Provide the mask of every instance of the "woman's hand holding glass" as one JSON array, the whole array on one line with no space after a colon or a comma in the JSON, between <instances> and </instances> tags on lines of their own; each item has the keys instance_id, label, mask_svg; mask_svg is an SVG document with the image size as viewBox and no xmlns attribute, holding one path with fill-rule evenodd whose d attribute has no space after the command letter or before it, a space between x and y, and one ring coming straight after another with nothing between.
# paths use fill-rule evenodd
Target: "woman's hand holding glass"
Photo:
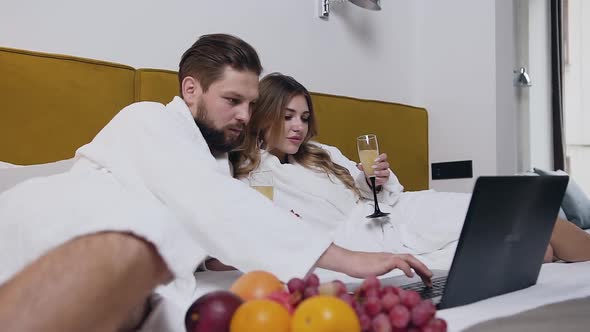
<instances>
[{"instance_id":1,"label":"woman's hand holding glass","mask_svg":"<svg viewBox=\"0 0 590 332\"><path fill-rule=\"evenodd\" d=\"M390 170L389 172L390 165L387 160L387 153L382 153L376 158L375 163L372 167L374 174L376 178L376 185L379 186L386 184L388 182L390 175ZM356 165L360 170L364 172L363 164Z\"/></svg>"},{"instance_id":2,"label":"woman's hand holding glass","mask_svg":"<svg viewBox=\"0 0 590 332\"><path fill-rule=\"evenodd\" d=\"M386 160L386 154L384 162L381 157L385 154L379 154L379 149L376 135L372 134L357 136L357 147L361 163L366 177L369 179L371 188L373 193L374 203L374 213L366 217L369 218L377 218L385 216L389 214L381 211L378 204L377 191L377 187L379 184L376 177L380 176L382 182L384 174L383 166L387 165L387 169L389 165ZM389 176L387 173L387 179Z\"/></svg>"}]
</instances>

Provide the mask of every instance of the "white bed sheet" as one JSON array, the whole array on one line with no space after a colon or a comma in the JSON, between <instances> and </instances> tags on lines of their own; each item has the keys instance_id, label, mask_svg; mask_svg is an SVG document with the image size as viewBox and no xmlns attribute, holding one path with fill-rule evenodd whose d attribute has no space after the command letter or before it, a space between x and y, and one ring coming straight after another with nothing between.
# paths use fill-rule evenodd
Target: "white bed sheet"
<instances>
[{"instance_id":1,"label":"white bed sheet","mask_svg":"<svg viewBox=\"0 0 590 332\"><path fill-rule=\"evenodd\" d=\"M511 315L548 304L566 300L590 296L590 262L582 262L580 263L559 263L543 264L537 284L526 289L495 297L464 306L438 311L437 316L446 319L450 331L461 331L480 322ZM196 298L210 291L221 289L228 289L241 273L234 271L225 272L202 272L197 274L197 288L193 296ZM449 269L456 247L456 242L434 253L416 256L432 269ZM323 282L336 279L346 282L358 280L336 272L319 269L315 271ZM401 275L401 271L393 271L383 277Z\"/></svg>"},{"instance_id":2,"label":"white bed sheet","mask_svg":"<svg viewBox=\"0 0 590 332\"><path fill-rule=\"evenodd\" d=\"M584 262L571 264L565 263L559 263L543 264L537 284L526 289L495 297L468 305L439 311L438 316L447 320L449 331L460 331L481 322L496 318L508 316L539 307L546 304L560 302L565 300L585 297L590 295L590 284L588 276L590 276L590 262Z\"/></svg>"}]
</instances>

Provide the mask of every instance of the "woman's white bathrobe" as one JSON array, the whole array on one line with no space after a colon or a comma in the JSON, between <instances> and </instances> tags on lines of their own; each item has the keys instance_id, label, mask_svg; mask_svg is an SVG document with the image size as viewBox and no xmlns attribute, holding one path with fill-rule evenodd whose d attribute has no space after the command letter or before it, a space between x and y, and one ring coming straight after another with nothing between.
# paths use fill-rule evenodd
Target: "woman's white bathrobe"
<instances>
[{"instance_id":1,"label":"woman's white bathrobe","mask_svg":"<svg viewBox=\"0 0 590 332\"><path fill-rule=\"evenodd\" d=\"M274 203L287 211L291 211L300 215L300 221L329 234L334 238L336 243L350 249L369 251L421 254L435 251L458 239L471 194L437 192L432 190L413 192L404 192L402 186L395 175L391 172L389 180L378 194L380 210L391 213L387 217L376 219L368 219L364 216L371 214L374 208L372 192L365 179L364 173L357 168L355 163L344 156L337 148L313 142L328 152L333 161L349 170L362 194L361 200L338 179L320 171L313 171L297 163L293 158L289 156L289 163L281 164L278 158L262 150L261 164L257 170L269 170L273 173L274 187Z\"/></svg>"},{"instance_id":2,"label":"woman's white bathrobe","mask_svg":"<svg viewBox=\"0 0 590 332\"><path fill-rule=\"evenodd\" d=\"M153 243L177 279L187 283L190 297L190 290L195 288L193 270L209 254L244 271L256 269L268 270L284 280L305 274L331 243L331 238L297 222L295 217L255 194L245 185L231 177L226 158L222 168L212 155L185 102L177 97L166 106L158 103L144 102L130 105L117 114L91 142L77 150L76 162L69 172L48 177L32 179L0 194L0 285L26 265L52 248L77 236L104 231L117 231L130 232Z\"/></svg>"}]
</instances>

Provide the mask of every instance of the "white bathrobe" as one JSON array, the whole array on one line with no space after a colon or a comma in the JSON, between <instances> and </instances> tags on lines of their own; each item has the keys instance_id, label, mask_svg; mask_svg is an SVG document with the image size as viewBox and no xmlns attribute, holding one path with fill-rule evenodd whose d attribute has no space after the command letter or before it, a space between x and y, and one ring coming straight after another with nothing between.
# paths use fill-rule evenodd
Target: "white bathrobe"
<instances>
[{"instance_id":1,"label":"white bathrobe","mask_svg":"<svg viewBox=\"0 0 590 332\"><path fill-rule=\"evenodd\" d=\"M384 251L388 252L420 254L433 252L458 239L469 201L471 195L458 193L444 193L432 191L404 192L403 187L391 170L389 179L378 194L380 210L391 213L387 217L367 220L366 216L372 213L374 208L372 192L365 179L364 173L357 168L355 163L344 156L337 148L313 142L328 152L333 161L349 170L362 194L361 200L340 181L335 177L320 171L314 171L299 164L290 156L289 163L281 164L278 158L262 150L261 164L258 169L272 171L274 183L274 203L286 210L299 214L301 222L333 235L336 243L350 249L366 251Z\"/></svg>"},{"instance_id":2,"label":"white bathrobe","mask_svg":"<svg viewBox=\"0 0 590 332\"><path fill-rule=\"evenodd\" d=\"M92 142L80 148L76 154L77 161L69 172L44 178L35 178L22 183L0 195L0 285L29 263L50 249L77 236L104 231L119 231L130 232L153 243L164 260L185 290L196 287L193 272L198 264L209 254L243 271L258 269L270 271L283 280L296 276L303 276L333 241L330 237L296 221L292 214L276 207L266 199L255 194L244 184L230 177L226 160L224 170L220 170L184 101L177 97L166 106L158 103L143 102L130 105L117 114Z\"/></svg>"}]
</instances>

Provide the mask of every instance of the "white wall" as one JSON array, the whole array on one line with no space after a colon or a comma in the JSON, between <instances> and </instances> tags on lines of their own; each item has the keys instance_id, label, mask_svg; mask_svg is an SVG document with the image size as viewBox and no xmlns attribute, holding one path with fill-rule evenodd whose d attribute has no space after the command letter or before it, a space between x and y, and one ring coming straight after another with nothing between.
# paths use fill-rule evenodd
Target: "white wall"
<instances>
[{"instance_id":1,"label":"white wall","mask_svg":"<svg viewBox=\"0 0 590 332\"><path fill-rule=\"evenodd\" d=\"M564 69L564 113L566 143L574 145L590 145L590 114L588 111L590 104L590 68L589 64L590 54L590 14L590 2L581 0L569 0L569 37L568 52L569 56L565 59L567 62Z\"/></svg>"},{"instance_id":2,"label":"white wall","mask_svg":"<svg viewBox=\"0 0 590 332\"><path fill-rule=\"evenodd\" d=\"M501 164L503 171L512 172L514 168L513 161L508 158L498 159L497 150L513 151L514 142L498 141L497 128L510 131L509 136L513 134L514 128L505 129L506 116L514 113L514 107L507 108L502 112L497 114L497 61L496 46L497 42L513 50L513 45L502 40L496 41L496 26L498 21L511 21L512 17L503 17L513 12L511 7L500 7L496 13L496 4L494 0L478 1L463 0L447 1L435 1L423 0L418 2L418 20L417 27L419 36L417 70L421 81L417 85L418 99L430 112L430 131L431 161L473 160L474 178L480 175L496 175ZM474 179L432 181L432 186L438 190L459 191L468 191L472 189ZM502 58L501 64L508 67L502 69L511 73L512 64L504 64L513 60ZM502 126L497 126L497 115L502 122ZM509 90L508 94L512 93L511 82L508 81Z\"/></svg>"},{"instance_id":3,"label":"white wall","mask_svg":"<svg viewBox=\"0 0 590 332\"><path fill-rule=\"evenodd\" d=\"M513 86L513 70L517 65L517 49L516 44L518 31L515 21L515 17L517 10L517 1L496 1L496 34L495 38L496 48L496 141L497 173L501 175L510 175L515 173L518 169L519 152L518 145L519 116L518 111L518 98L521 91Z\"/></svg>"},{"instance_id":4,"label":"white wall","mask_svg":"<svg viewBox=\"0 0 590 332\"><path fill-rule=\"evenodd\" d=\"M245 1L241 0L212 1L198 0L137 0L88 2L71 0L37 1L11 1L0 10L0 45L83 56L124 63L137 67L152 67L176 70L180 56L201 34L219 32L236 34L252 44L259 52L266 71L280 71L294 75L312 90L324 92L408 103L414 103L412 96L413 42L412 29L414 8L411 2L401 2L385 6L381 12L367 11L348 3L336 5L328 22L317 17L317 2L313 0L298 1L278 0Z\"/></svg>"},{"instance_id":5,"label":"white wall","mask_svg":"<svg viewBox=\"0 0 590 332\"><path fill-rule=\"evenodd\" d=\"M545 0L520 0L515 2L517 21L515 28L516 32L517 54L516 59L517 67L524 66L529 74L532 82L532 87L517 87L517 135L516 139L517 145L517 172L528 171L532 168L553 169L551 87L550 3Z\"/></svg>"},{"instance_id":6,"label":"white wall","mask_svg":"<svg viewBox=\"0 0 590 332\"><path fill-rule=\"evenodd\" d=\"M293 75L313 91L392 101L427 107L430 118L430 156L432 162L469 159L474 161L474 175L514 172L513 143L511 136L499 137L498 131L514 131L510 112L497 113L497 109L507 110L513 102L508 100L511 90L500 88L500 80L507 80L503 70L512 71L511 58L502 54L514 47L509 41L495 37L506 29L498 24L512 19L510 6L497 5L495 0L446 0L382 1L383 10L379 12L366 11L348 3L334 5L329 21L317 18L317 0L198 1L108 0L91 3L71 0L31 1L23 0L4 3L0 16L0 45L11 47L83 56L128 64L137 67L151 67L175 69L181 53L202 33L225 32L239 35L257 48L267 72L279 71ZM474 179L432 181L432 187L440 190L471 191Z\"/></svg>"},{"instance_id":7,"label":"white wall","mask_svg":"<svg viewBox=\"0 0 590 332\"><path fill-rule=\"evenodd\" d=\"M529 59L531 80L533 85L530 89L529 119L530 151L530 166L545 169L553 169L552 129L551 90L551 83L550 24L550 2L545 0L529 0Z\"/></svg>"},{"instance_id":8,"label":"white wall","mask_svg":"<svg viewBox=\"0 0 590 332\"><path fill-rule=\"evenodd\" d=\"M530 122L530 115L529 111L530 101L530 87L526 86L516 87L516 99L517 103L516 114L516 120L517 134L516 138L517 154L517 172L524 172L531 169L530 147L531 143L529 126ZM515 15L515 30L516 58L514 70L518 72L520 67L524 67L530 73L529 58L529 0L514 1ZM517 76L513 76L513 81L516 77Z\"/></svg>"},{"instance_id":9,"label":"white wall","mask_svg":"<svg viewBox=\"0 0 590 332\"><path fill-rule=\"evenodd\" d=\"M569 31L568 35L569 42L566 46L569 56L565 59L566 63L564 71L564 111L565 133L567 146L568 166L567 170L570 175L583 189L586 193L590 193L590 140L590 113L588 109L590 102L590 68L589 64L590 44L590 3L586 0L569 0Z\"/></svg>"}]
</instances>

